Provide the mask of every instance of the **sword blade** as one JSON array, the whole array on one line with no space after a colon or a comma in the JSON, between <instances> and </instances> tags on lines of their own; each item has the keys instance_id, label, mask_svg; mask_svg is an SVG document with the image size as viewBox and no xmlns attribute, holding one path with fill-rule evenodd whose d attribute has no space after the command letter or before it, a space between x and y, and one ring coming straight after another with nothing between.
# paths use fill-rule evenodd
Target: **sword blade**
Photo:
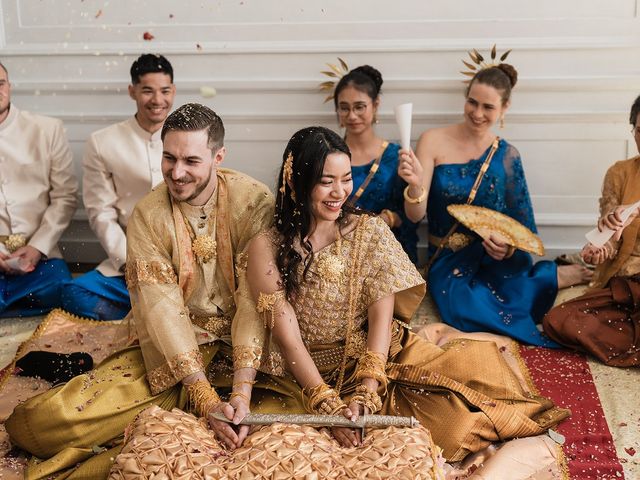
<instances>
[{"instance_id":1,"label":"sword blade","mask_svg":"<svg viewBox=\"0 0 640 480\"><path fill-rule=\"evenodd\" d=\"M361 415L355 423L341 415L288 414L268 414L250 413L239 423L242 425L269 425L275 423L285 423L302 425L336 427L363 428L396 426L399 427L416 427L420 423L413 417L394 416L384 415ZM232 423L224 414L217 412L209 414L210 418L228 423Z\"/></svg>"}]
</instances>

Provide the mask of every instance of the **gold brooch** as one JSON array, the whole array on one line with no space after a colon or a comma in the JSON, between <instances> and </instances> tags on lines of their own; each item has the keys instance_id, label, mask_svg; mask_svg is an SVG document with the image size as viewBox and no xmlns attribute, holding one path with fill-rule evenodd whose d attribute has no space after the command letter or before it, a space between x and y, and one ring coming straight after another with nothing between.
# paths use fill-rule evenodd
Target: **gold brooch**
<instances>
[{"instance_id":1,"label":"gold brooch","mask_svg":"<svg viewBox=\"0 0 640 480\"><path fill-rule=\"evenodd\" d=\"M341 258L334 254L325 254L318 260L317 267L318 274L325 280L330 281L338 281L342 276L345 269L345 263Z\"/></svg>"},{"instance_id":2,"label":"gold brooch","mask_svg":"<svg viewBox=\"0 0 640 480\"><path fill-rule=\"evenodd\" d=\"M192 241L192 250L194 254L200 263L206 263L211 260L215 260L217 256L217 251L216 249L217 245L215 240L209 235L199 235Z\"/></svg>"},{"instance_id":3,"label":"gold brooch","mask_svg":"<svg viewBox=\"0 0 640 480\"><path fill-rule=\"evenodd\" d=\"M342 238L339 227L336 223L337 236L334 244L330 247L332 251L335 246L336 253L326 253L317 260L317 271L322 280L330 282L341 282L346 266L344 261L341 256Z\"/></svg>"},{"instance_id":4,"label":"gold brooch","mask_svg":"<svg viewBox=\"0 0 640 480\"><path fill-rule=\"evenodd\" d=\"M456 232L452 234L449 238L447 242L448 247L453 251L456 252L468 246L471 242L471 237L465 234Z\"/></svg>"},{"instance_id":5,"label":"gold brooch","mask_svg":"<svg viewBox=\"0 0 640 480\"><path fill-rule=\"evenodd\" d=\"M10 234L4 242L6 248L11 254L17 250L22 247L26 245L26 237L21 234Z\"/></svg>"}]
</instances>

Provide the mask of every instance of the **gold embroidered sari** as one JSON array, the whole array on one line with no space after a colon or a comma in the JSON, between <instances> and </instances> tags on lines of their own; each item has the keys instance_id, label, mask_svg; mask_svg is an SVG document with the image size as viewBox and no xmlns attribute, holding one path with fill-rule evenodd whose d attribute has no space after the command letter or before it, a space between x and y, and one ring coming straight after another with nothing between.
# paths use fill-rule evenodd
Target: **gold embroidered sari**
<instances>
[{"instance_id":1,"label":"gold embroidered sari","mask_svg":"<svg viewBox=\"0 0 640 480\"><path fill-rule=\"evenodd\" d=\"M414 416L431 431L435 443L443 449L445 458L456 461L493 443L513 438L538 435L568 416L568 411L554 407L551 401L525 393L494 343L468 340L450 342L443 347L439 347L412 333L405 326L422 299L425 288L424 281L384 222L375 217L364 217L356 229L344 236L340 250L333 244L318 252L297 294L289 300L295 311L303 340L325 381L330 385L335 386L344 353L349 295L348 278L354 268L355 250L361 248L360 276L357 280L356 311L351 338L344 384L340 396L345 397L355 390L355 368L357 359L366 349L367 309L374 302L392 294L396 296L391 346L386 370L390 381L387 394L383 396L382 414ZM302 411L300 387L284 370L284 365L275 346L270 345L270 354L261 368L275 376L259 376L257 387L278 384L287 412ZM341 255L347 267L343 277L326 279L317 270L325 255ZM355 246L357 229L361 229L361 246Z\"/></svg>"}]
</instances>

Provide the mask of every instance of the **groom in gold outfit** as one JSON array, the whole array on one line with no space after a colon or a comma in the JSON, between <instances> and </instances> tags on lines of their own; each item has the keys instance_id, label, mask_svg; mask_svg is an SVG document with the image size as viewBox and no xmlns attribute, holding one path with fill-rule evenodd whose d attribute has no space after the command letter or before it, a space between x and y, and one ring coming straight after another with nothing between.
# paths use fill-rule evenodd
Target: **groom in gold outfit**
<instances>
[{"instance_id":1,"label":"groom in gold outfit","mask_svg":"<svg viewBox=\"0 0 640 480\"><path fill-rule=\"evenodd\" d=\"M273 198L266 186L243 174L218 167L225 157L224 127L221 119L207 106L187 103L168 116L162 129L163 151L162 170L165 181L139 202L128 223L126 280L131 297L134 330L140 344L111 355L95 369L18 406L5 424L13 443L46 460L29 468L28 478L42 478L76 467L69 478L105 478L111 463L121 448L118 438L137 413L153 403L166 408L191 406L200 417L217 410L238 421L247 413L256 371L261 359L264 333L242 275L246 262L245 247L254 235L270 226L273 218ZM234 373L225 386L232 391L228 402L222 402L208 381L208 366L232 363ZM209 421L217 437L231 448L240 445L247 433L247 426L235 430L225 423Z\"/></svg>"}]
</instances>

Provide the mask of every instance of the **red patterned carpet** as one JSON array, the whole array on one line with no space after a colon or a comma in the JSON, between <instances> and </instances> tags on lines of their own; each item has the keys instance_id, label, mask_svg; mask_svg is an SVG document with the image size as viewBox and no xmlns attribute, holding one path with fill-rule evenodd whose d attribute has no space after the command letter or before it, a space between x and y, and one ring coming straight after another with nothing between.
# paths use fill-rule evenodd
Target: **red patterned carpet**
<instances>
[{"instance_id":1,"label":"red patterned carpet","mask_svg":"<svg viewBox=\"0 0 640 480\"><path fill-rule=\"evenodd\" d=\"M561 406L568 408L572 411L572 416L560 424L556 430L566 438L563 449L567 462L569 478L578 480L595 480L624 479L624 474L591 372L590 368L585 357L580 354L535 347L521 347L520 352L529 370L533 383L541 395L548 397Z\"/></svg>"}]
</instances>

